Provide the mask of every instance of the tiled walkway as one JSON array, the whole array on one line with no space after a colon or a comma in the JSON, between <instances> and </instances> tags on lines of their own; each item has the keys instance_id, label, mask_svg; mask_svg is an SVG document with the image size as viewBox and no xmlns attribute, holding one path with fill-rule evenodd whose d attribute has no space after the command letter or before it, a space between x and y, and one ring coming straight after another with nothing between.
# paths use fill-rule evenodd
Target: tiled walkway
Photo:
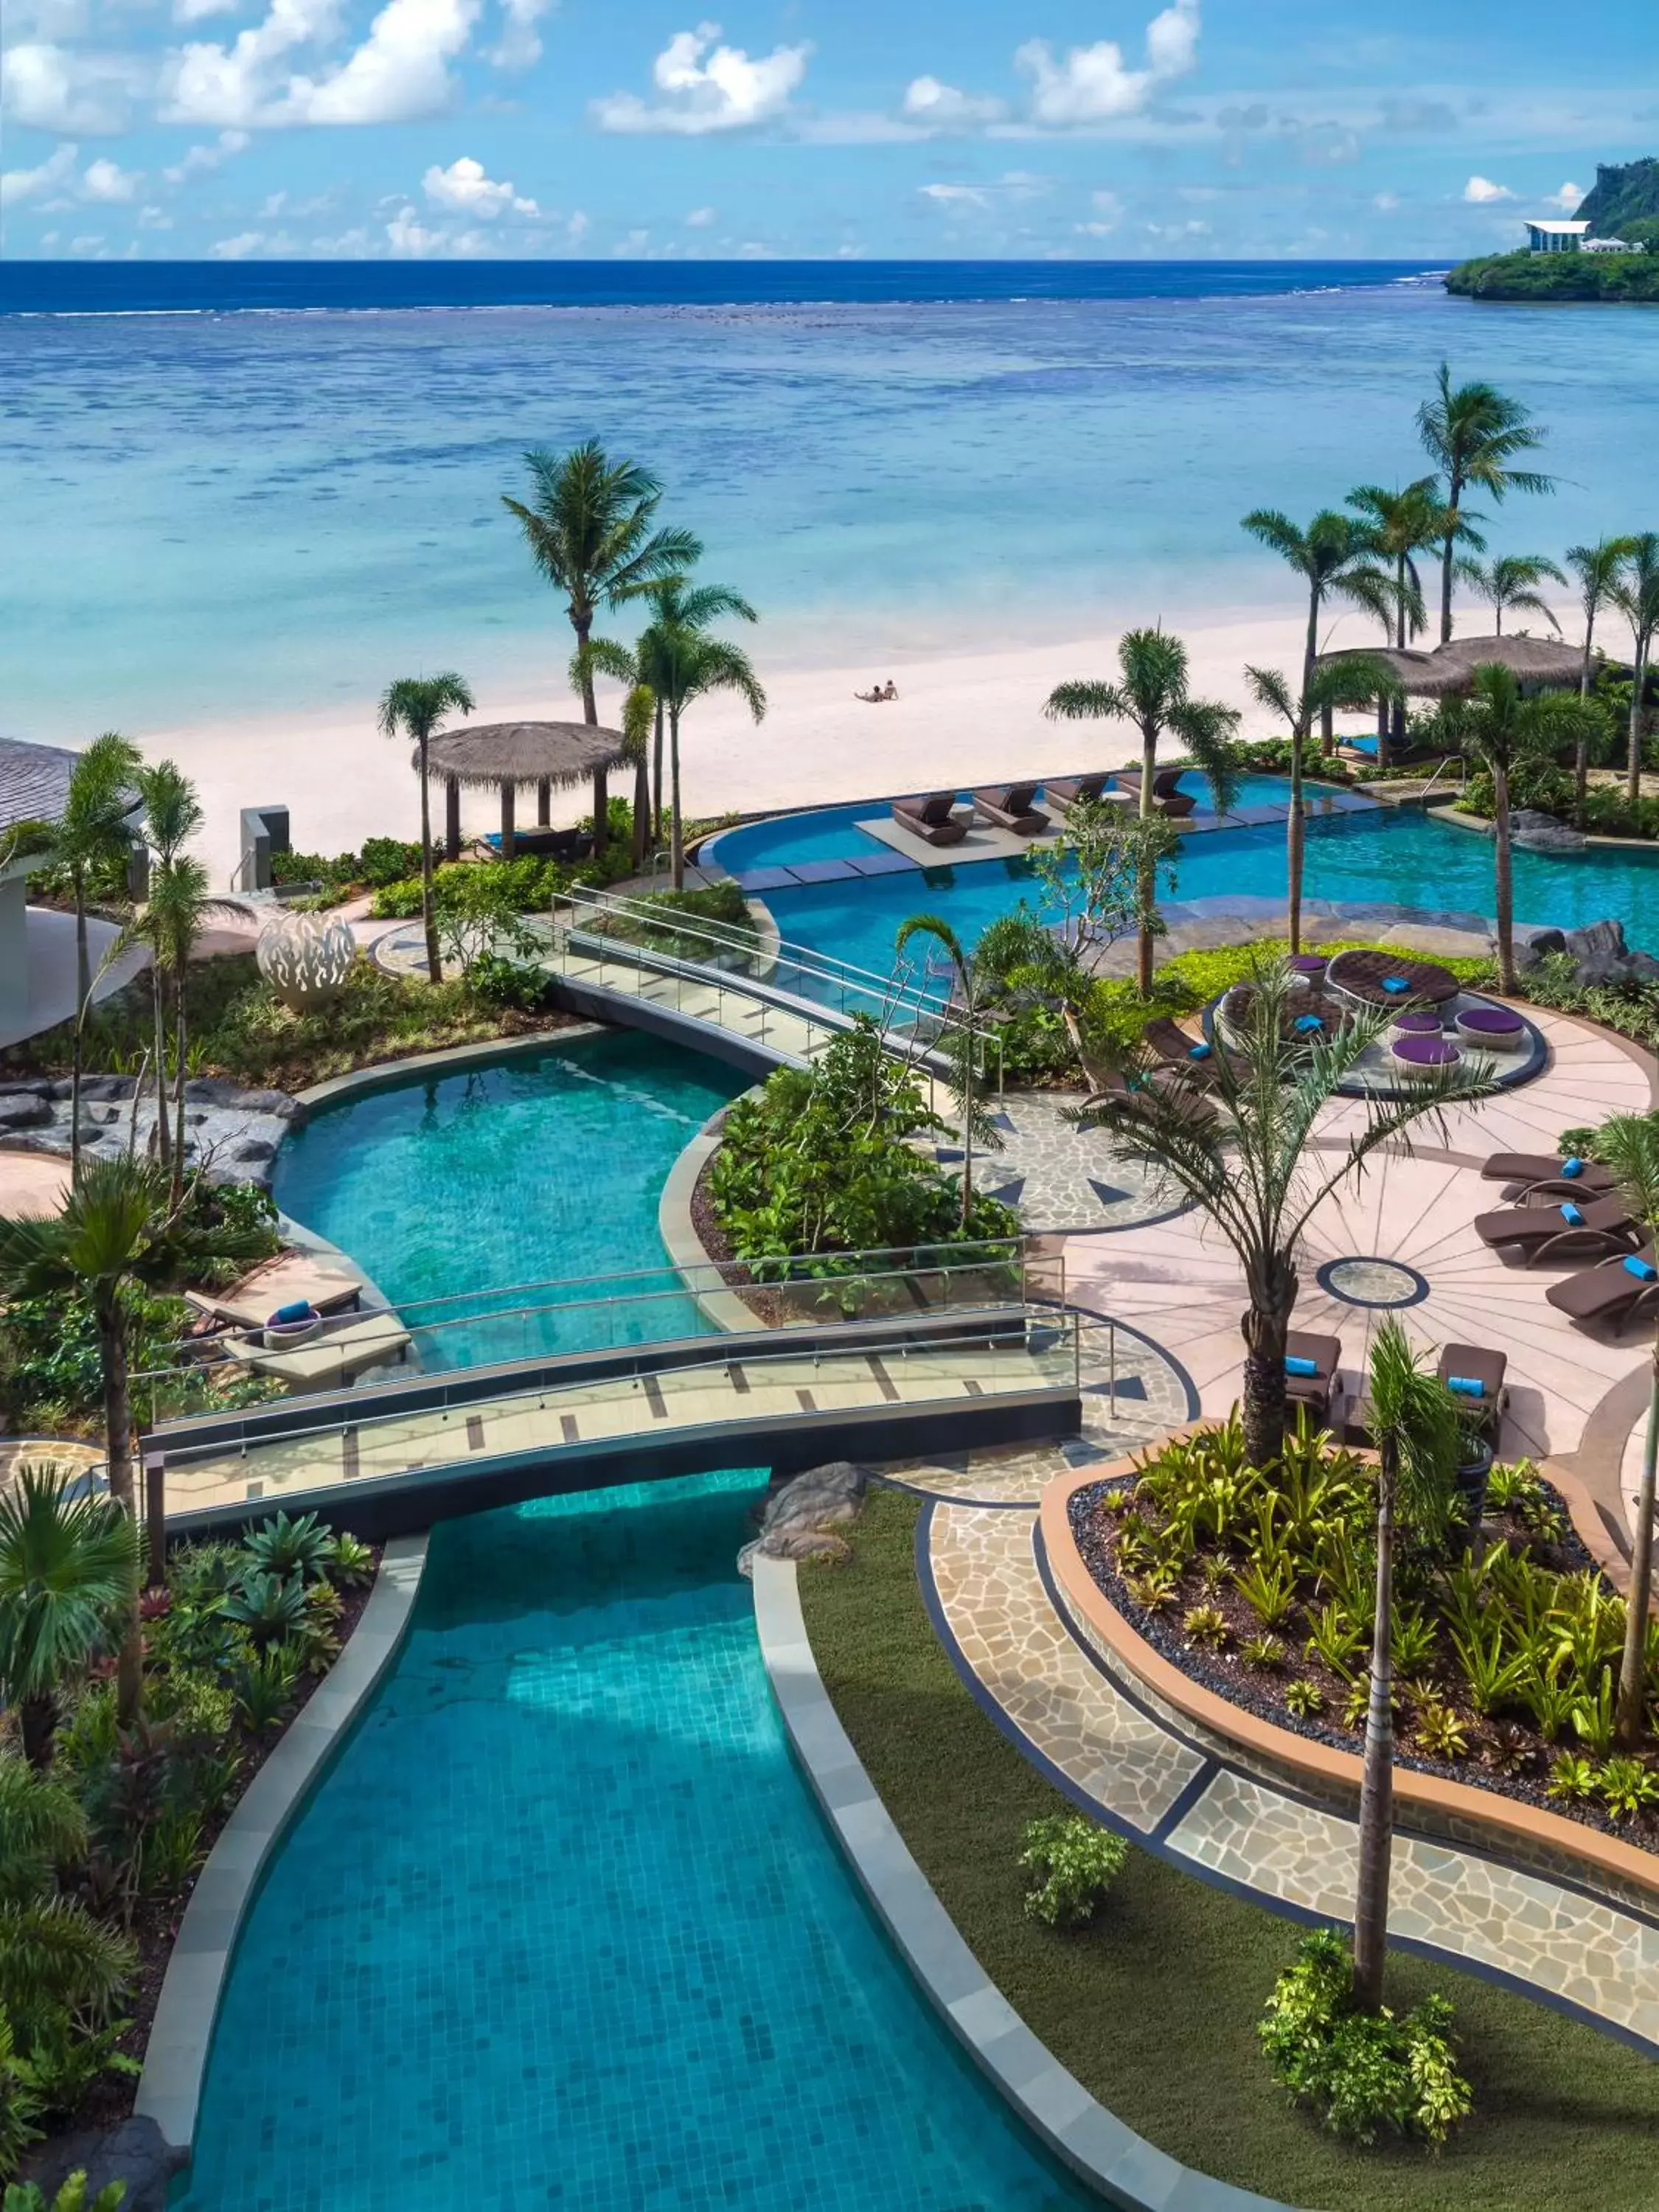
<instances>
[{"instance_id":1,"label":"tiled walkway","mask_svg":"<svg viewBox=\"0 0 1659 2212\"><path fill-rule=\"evenodd\" d=\"M1055 1606L1039 1566L1036 1514L1029 1505L973 1506L941 1498L927 1510L925 1594L957 1671L1000 1726L1075 1802L1178 1865L1307 1921L1343 1920L1352 1913L1356 1851L1353 1822L1279 1790L1186 1739L1121 1690ZM1525 1986L1659 2052L1659 1917L1651 1920L1452 1846L1396 1834L1389 1928L1395 1940Z\"/></svg>"}]
</instances>

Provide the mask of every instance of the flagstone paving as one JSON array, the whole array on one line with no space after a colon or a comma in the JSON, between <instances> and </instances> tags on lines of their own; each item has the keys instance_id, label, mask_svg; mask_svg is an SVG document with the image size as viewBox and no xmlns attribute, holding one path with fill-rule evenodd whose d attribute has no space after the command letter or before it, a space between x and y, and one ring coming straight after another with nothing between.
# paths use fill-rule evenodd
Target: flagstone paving
<instances>
[{"instance_id":1,"label":"flagstone paving","mask_svg":"<svg viewBox=\"0 0 1659 2212\"><path fill-rule=\"evenodd\" d=\"M1293 1797L1188 1741L1107 1676L1054 1607L1038 1568L1035 1511L1030 1504L979 1506L943 1498L929 1508L926 1547L927 1593L952 1662L1009 1734L1081 1802L1175 1863L1302 1918L1342 1920L1351 1915L1356 1870L1356 1830L1352 1820ZM1394 1938L1522 1984L1659 2051L1659 1922L1450 1845L1397 1834L1389 1923Z\"/></svg>"}]
</instances>

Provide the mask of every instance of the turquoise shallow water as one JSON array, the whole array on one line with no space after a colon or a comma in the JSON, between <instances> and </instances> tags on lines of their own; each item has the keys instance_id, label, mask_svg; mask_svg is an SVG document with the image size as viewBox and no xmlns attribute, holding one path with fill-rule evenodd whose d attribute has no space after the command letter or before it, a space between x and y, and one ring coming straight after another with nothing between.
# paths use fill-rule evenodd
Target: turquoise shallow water
<instances>
[{"instance_id":1,"label":"turquoise shallow water","mask_svg":"<svg viewBox=\"0 0 1659 2212\"><path fill-rule=\"evenodd\" d=\"M422 1334L422 1352L429 1363L459 1364L700 1333L704 1324L668 1265L657 1226L658 1202L669 1168L699 1127L745 1085L721 1063L623 1030L568 1041L435 1079L418 1077L320 1111L283 1143L273 1185L280 1208L349 1253L398 1305L541 1282L642 1273L631 1304L503 1317ZM496 1300L420 1308L412 1318L427 1322L501 1307Z\"/></svg>"},{"instance_id":2,"label":"turquoise shallow water","mask_svg":"<svg viewBox=\"0 0 1659 2212\"><path fill-rule=\"evenodd\" d=\"M283 1849L258 1899L234 1964L209 2068L188 2212L1077 2212L1095 2201L1049 2168L955 2051L866 1913L792 1762L757 1654L750 1589L732 1567L757 1476L734 1474L530 1505L438 1529L408 1644L364 1722Z\"/></svg>"}]
</instances>

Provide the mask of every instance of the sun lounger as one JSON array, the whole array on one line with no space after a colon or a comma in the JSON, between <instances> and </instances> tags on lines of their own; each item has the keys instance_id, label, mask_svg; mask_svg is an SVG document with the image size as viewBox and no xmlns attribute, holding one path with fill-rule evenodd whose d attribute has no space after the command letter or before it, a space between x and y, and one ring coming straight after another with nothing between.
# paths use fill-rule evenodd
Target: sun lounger
<instances>
[{"instance_id":1,"label":"sun lounger","mask_svg":"<svg viewBox=\"0 0 1659 2212\"><path fill-rule=\"evenodd\" d=\"M1327 1335L1291 1331L1285 1337L1285 1361L1313 1362L1314 1373L1299 1374L1285 1371L1286 1409L1291 1413L1305 1408L1319 1426L1330 1425L1332 1401L1341 1358L1341 1340Z\"/></svg>"},{"instance_id":2,"label":"sun lounger","mask_svg":"<svg viewBox=\"0 0 1659 2212\"><path fill-rule=\"evenodd\" d=\"M1334 956L1327 966L1326 982L1330 988L1368 1007L1394 1012L1425 1006L1439 1006L1459 996L1461 987L1455 975L1439 964L1384 947L1366 946L1346 950Z\"/></svg>"},{"instance_id":3,"label":"sun lounger","mask_svg":"<svg viewBox=\"0 0 1659 2212\"><path fill-rule=\"evenodd\" d=\"M1108 779L1108 772L1080 777L1048 781L1042 787L1043 797L1047 802L1063 810L1079 803L1093 804L1101 801Z\"/></svg>"},{"instance_id":4,"label":"sun lounger","mask_svg":"<svg viewBox=\"0 0 1659 2212\"><path fill-rule=\"evenodd\" d=\"M1477 1215L1474 1226L1482 1243L1492 1249L1519 1248L1525 1265L1554 1264L1633 1250L1640 1240L1623 1200L1616 1195L1591 1200L1581 1205L1577 1200L1544 1206L1511 1206ZM1574 1223L1563 1207L1571 1205L1583 1218Z\"/></svg>"},{"instance_id":5,"label":"sun lounger","mask_svg":"<svg viewBox=\"0 0 1659 2212\"><path fill-rule=\"evenodd\" d=\"M1626 1266L1626 1255L1607 1260L1550 1285L1545 1293L1547 1302L1581 1325L1597 1325L1617 1334L1638 1319L1650 1319L1659 1306L1659 1273L1651 1281Z\"/></svg>"},{"instance_id":6,"label":"sun lounger","mask_svg":"<svg viewBox=\"0 0 1659 2212\"><path fill-rule=\"evenodd\" d=\"M362 1277L306 1254L290 1253L262 1264L231 1288L218 1291L185 1291L185 1300L199 1313L233 1328L254 1330L262 1328L277 1310L303 1302L325 1316L356 1307L362 1289Z\"/></svg>"},{"instance_id":7,"label":"sun lounger","mask_svg":"<svg viewBox=\"0 0 1659 2212\"><path fill-rule=\"evenodd\" d=\"M321 1330L288 1349L266 1346L262 1329L247 1340L228 1338L216 1349L251 1371L276 1377L297 1393L341 1387L368 1369L405 1359L411 1338L394 1313L383 1310L368 1315L343 1316L334 1322L325 1321Z\"/></svg>"},{"instance_id":8,"label":"sun lounger","mask_svg":"<svg viewBox=\"0 0 1659 2212\"><path fill-rule=\"evenodd\" d=\"M1196 798L1180 788L1184 770L1171 768L1157 770L1152 787L1152 804L1155 811L1171 819L1183 819L1191 815L1196 807ZM1139 797L1143 772L1136 767L1116 771L1115 783Z\"/></svg>"},{"instance_id":9,"label":"sun lounger","mask_svg":"<svg viewBox=\"0 0 1659 2212\"><path fill-rule=\"evenodd\" d=\"M934 847L953 846L964 841L969 823L954 814L955 793L941 792L921 797L903 799L893 801L890 811L894 822Z\"/></svg>"},{"instance_id":10,"label":"sun lounger","mask_svg":"<svg viewBox=\"0 0 1659 2212\"><path fill-rule=\"evenodd\" d=\"M1614 1188L1611 1172L1598 1162L1581 1160L1577 1175L1569 1177L1563 1173L1568 1161L1559 1156L1513 1152L1498 1152L1490 1155L1481 1168L1482 1178L1508 1184L1505 1196L1518 1196L1547 1184L1550 1196L1559 1195L1569 1198L1582 1191L1593 1196L1603 1194Z\"/></svg>"},{"instance_id":11,"label":"sun lounger","mask_svg":"<svg viewBox=\"0 0 1659 2212\"><path fill-rule=\"evenodd\" d=\"M1437 1369L1438 1379L1449 1386L1454 1382L1480 1384L1479 1391L1455 1391L1459 1410L1471 1427L1481 1431L1495 1446L1508 1401L1506 1383L1507 1354L1459 1343L1443 1346Z\"/></svg>"},{"instance_id":12,"label":"sun lounger","mask_svg":"<svg viewBox=\"0 0 1659 2212\"><path fill-rule=\"evenodd\" d=\"M1040 835L1050 828L1049 817L1032 805L1036 787L1033 782L976 790L973 794L975 806L980 816L988 823L1026 836Z\"/></svg>"}]
</instances>

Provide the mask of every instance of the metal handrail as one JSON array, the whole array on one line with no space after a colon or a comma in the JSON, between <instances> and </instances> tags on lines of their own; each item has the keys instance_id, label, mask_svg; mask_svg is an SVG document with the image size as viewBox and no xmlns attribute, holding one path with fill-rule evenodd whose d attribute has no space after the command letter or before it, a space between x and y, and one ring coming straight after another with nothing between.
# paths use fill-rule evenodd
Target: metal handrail
<instances>
[{"instance_id":1,"label":"metal handrail","mask_svg":"<svg viewBox=\"0 0 1659 2212\"><path fill-rule=\"evenodd\" d=\"M1455 757L1463 772L1462 781L1467 783L1467 761L1461 753L1455 756L1449 754L1443 757L1419 796L1419 804L1426 810L1430 797L1440 779Z\"/></svg>"}]
</instances>

